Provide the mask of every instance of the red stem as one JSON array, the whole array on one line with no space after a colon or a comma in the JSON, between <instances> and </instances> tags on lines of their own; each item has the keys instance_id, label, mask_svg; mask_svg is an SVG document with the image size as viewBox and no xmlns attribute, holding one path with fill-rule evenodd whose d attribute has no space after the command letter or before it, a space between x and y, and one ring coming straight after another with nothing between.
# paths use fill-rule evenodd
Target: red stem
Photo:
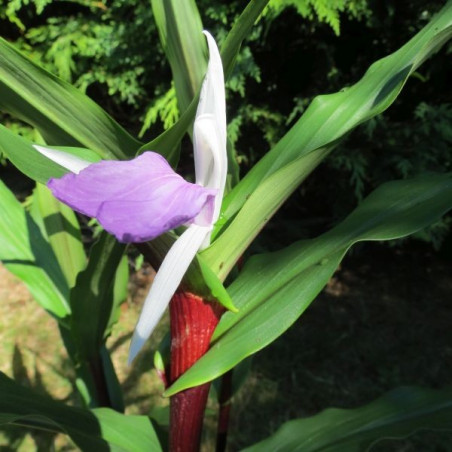
<instances>
[{"instance_id":1,"label":"red stem","mask_svg":"<svg viewBox=\"0 0 452 452\"><path fill-rule=\"evenodd\" d=\"M179 291L174 295L170 304L171 346L170 379L172 383L198 360L208 350L212 334L224 310L221 306L214 302L205 302L202 298L187 291ZM209 390L210 382L200 386L188 389L173 396L170 402L170 452L197 452L200 446L203 418Z\"/></svg>"}]
</instances>

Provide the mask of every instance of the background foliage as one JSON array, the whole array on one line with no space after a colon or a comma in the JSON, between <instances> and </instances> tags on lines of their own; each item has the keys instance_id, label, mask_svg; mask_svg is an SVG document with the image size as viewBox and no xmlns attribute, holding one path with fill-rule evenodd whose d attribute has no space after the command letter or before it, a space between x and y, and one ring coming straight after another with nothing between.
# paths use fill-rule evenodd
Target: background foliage
<instances>
[{"instance_id":1,"label":"background foliage","mask_svg":"<svg viewBox=\"0 0 452 452\"><path fill-rule=\"evenodd\" d=\"M243 174L283 135L316 94L337 91L359 79L372 61L394 50L424 25L443 2L344 0L272 0L243 47L233 74L228 83L229 136L236 149ZM72 83L99 103L131 133L149 140L178 120L178 111L174 88L170 83L170 69L160 45L150 4L142 0L101 2L83 0L68 3L51 0L1 0L0 5L0 22L4 36L23 52L60 77ZM449 150L452 140L449 124L452 116L451 93L446 87L450 74L450 44L415 76L406 87L407 92L390 111L360 127L295 194L273 221L285 229L284 242L275 244L275 248L287 244L304 234L313 235L324 230L346 214L367 194L384 181L413 176L423 171L447 171L450 167ZM206 27L214 33L220 43L247 2L235 0L222 5L203 0L198 3ZM450 220L446 219L417 235L439 249L449 230ZM26 135L37 134L26 125L2 116L1 121L14 130ZM257 246L266 241L265 233Z\"/></svg>"}]
</instances>

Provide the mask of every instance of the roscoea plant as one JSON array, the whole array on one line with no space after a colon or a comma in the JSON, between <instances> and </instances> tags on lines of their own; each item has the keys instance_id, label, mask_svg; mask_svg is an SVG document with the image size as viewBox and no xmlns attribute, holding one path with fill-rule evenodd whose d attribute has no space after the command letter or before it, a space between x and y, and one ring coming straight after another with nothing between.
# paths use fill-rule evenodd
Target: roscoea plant
<instances>
[{"instance_id":1,"label":"roscoea plant","mask_svg":"<svg viewBox=\"0 0 452 452\"><path fill-rule=\"evenodd\" d=\"M406 236L433 222L452 207L452 174L433 174L382 185L337 226L315 238L296 242L278 252L255 255L236 268L248 247L283 202L353 128L385 110L395 99L409 76L452 35L452 5L451 1L419 33L397 51L374 64L359 82L340 92L317 97L292 128L243 179L237 180L235 152L226 146L226 113L223 74L231 74L239 48L268 1L251 0L226 38L220 54L212 37L206 32L209 53L207 59L201 17L193 0L151 1L163 47L170 62L182 116L174 126L148 144L137 141L87 97L26 59L4 40L0 40L0 108L36 126L47 145L33 144L0 125L0 150L26 175L49 186L54 196L77 211L97 219L105 230L86 258L75 215L40 187L36 193L40 205L29 214L4 185L0 183L0 258L7 268L25 281L36 299L56 320L76 372L78 388L86 404L84 409L73 408L34 393L4 376L0 377L0 421L67 433L83 451L115 447L130 451L163 450L148 417L123 415L122 392L105 343L117 314L126 280L121 264L127 243L143 242L139 248L158 270L132 337L129 361L134 359L170 302L171 358L158 369L166 374L166 396L171 398L169 449L195 452L199 447L203 413L211 380L233 372L237 365L275 340L300 317L329 279L350 247L358 241L391 239ZM352 451L369 445L386 435L403 436L418 428L450 426L452 407L450 390L435 392L411 388L409 396L390 401L407 391L396 391L368 405L345 414L348 423L338 430L337 423L320 416L285 425L281 431L250 450L297 450L334 450L336 443ZM187 182L170 168L177 160L177 146L192 124L196 179L195 184ZM224 450L228 409L221 409L218 450ZM59 218L63 244L53 238L46 217ZM222 408L228 406L234 390L226 383L220 397ZM224 310L230 297L239 310ZM176 240L171 229L186 228ZM225 196L226 179L232 182Z\"/></svg>"},{"instance_id":2,"label":"roscoea plant","mask_svg":"<svg viewBox=\"0 0 452 452\"><path fill-rule=\"evenodd\" d=\"M176 173L162 156L150 150L129 161L103 161L92 163L65 152L37 145L33 146L43 155L71 172L58 179L52 178L47 184L54 196L78 212L97 219L105 229L123 243L136 243L149 241L168 231L183 225L189 225L186 231L179 237L164 259L147 296L132 339L129 358L129 363L133 360L158 323L196 253L209 245L213 227L219 217L227 173L226 132L226 113L223 68L220 55L214 39L208 32L204 31L209 47L209 63L201 91L193 128L193 134L196 183L189 183Z\"/></svg>"}]
</instances>

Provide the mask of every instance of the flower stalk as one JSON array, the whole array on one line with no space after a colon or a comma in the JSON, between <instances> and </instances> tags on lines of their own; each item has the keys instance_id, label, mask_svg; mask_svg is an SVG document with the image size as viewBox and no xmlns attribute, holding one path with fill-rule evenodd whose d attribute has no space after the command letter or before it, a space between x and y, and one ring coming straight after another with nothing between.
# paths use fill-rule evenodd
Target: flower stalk
<instances>
[{"instance_id":1,"label":"flower stalk","mask_svg":"<svg viewBox=\"0 0 452 452\"><path fill-rule=\"evenodd\" d=\"M206 302L200 297L187 291L180 290L175 293L170 303L171 352L170 371L170 379L172 383L205 354L209 347L211 336L224 310L222 306L214 302ZM203 420L210 384L210 382L200 386L188 389L172 396L170 402L170 452L195 452L199 450Z\"/></svg>"}]
</instances>

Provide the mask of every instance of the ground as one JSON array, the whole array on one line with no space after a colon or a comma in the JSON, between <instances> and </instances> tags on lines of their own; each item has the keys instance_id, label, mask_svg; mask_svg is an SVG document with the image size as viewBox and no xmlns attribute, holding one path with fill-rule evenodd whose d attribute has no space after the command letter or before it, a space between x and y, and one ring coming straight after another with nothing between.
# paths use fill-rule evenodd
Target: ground
<instances>
[{"instance_id":1,"label":"ground","mask_svg":"<svg viewBox=\"0 0 452 452\"><path fill-rule=\"evenodd\" d=\"M432 252L425 246L415 244L401 248L391 248L377 244L363 246L345 260L326 288L295 325L269 347L254 357L249 377L234 399L228 450L234 451L264 438L289 419L312 415L330 406L351 408L367 403L391 389L403 385L415 385L439 388L449 384L452 371L452 346L451 261ZM71 366L59 339L55 323L31 298L25 287L0 266L0 370L23 384L69 403L79 403L73 384ZM160 397L163 387L152 368L152 351L165 329L165 319L155 338L131 368L126 367L128 344L143 298L152 279L152 271L146 267L132 278L128 301L123 306L120 321L108 343L124 391L129 413L148 413L153 406L164 406L167 402ZM386 441L374 446L373 451L452 451L452 433L423 433L407 440ZM29 435L23 439L20 429L0 436L0 449L26 451L45 450L46 437ZM204 450L212 450L215 421L215 404L212 396L207 417L207 429ZM57 439L56 450L71 450L63 436Z\"/></svg>"}]
</instances>

